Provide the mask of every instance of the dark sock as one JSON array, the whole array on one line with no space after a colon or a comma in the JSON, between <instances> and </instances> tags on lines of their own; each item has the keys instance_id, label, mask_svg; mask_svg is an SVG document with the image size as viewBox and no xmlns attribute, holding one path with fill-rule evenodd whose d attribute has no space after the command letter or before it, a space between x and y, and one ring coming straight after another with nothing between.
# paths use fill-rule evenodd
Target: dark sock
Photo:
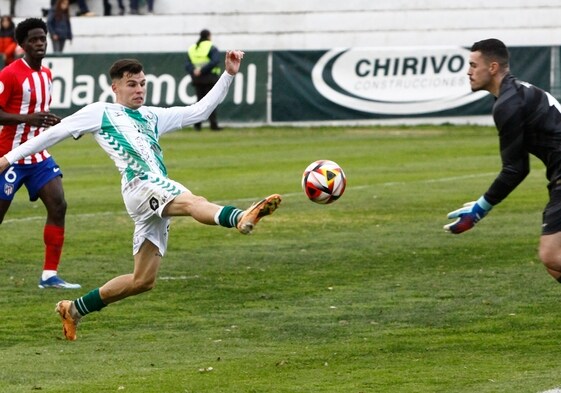
<instances>
[{"instance_id":1,"label":"dark sock","mask_svg":"<svg viewBox=\"0 0 561 393\"><path fill-rule=\"evenodd\" d=\"M243 212L243 211L232 206L224 206L219 214L219 225L229 228L236 227L238 222L239 218Z\"/></svg>"},{"instance_id":2,"label":"dark sock","mask_svg":"<svg viewBox=\"0 0 561 393\"><path fill-rule=\"evenodd\" d=\"M99 293L99 288L93 290L87 294L75 300L74 299L74 304L80 315L83 316L95 311L99 311L107 305L103 303Z\"/></svg>"}]
</instances>

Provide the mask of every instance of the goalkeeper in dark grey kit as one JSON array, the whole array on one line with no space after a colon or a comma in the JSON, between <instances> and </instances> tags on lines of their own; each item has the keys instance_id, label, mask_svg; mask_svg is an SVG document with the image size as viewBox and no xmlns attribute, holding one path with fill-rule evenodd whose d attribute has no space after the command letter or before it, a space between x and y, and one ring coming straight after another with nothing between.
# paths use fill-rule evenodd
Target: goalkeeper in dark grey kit
<instances>
[{"instance_id":1,"label":"goalkeeper in dark grey kit","mask_svg":"<svg viewBox=\"0 0 561 393\"><path fill-rule=\"evenodd\" d=\"M561 105L552 95L526 82L518 80L509 71L509 53L504 43L496 39L486 39L473 44L470 55L468 75L472 91L486 90L497 98L493 106L493 118L498 131L502 164L502 169L487 191L477 201L466 203L463 207L448 214L448 218L457 220L443 227L449 232L459 234L470 229L496 205L508 196L524 179L530 171L530 153L540 159L546 165L546 175L548 180L549 200L543 212L543 221L539 247L539 255L549 274L561 283Z\"/></svg>"}]
</instances>

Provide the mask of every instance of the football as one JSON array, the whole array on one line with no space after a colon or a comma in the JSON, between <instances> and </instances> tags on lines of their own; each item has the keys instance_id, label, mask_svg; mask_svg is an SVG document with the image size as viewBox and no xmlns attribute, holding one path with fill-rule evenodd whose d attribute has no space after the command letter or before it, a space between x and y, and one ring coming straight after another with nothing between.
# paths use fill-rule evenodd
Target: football
<instances>
[{"instance_id":1,"label":"football","mask_svg":"<svg viewBox=\"0 0 561 393\"><path fill-rule=\"evenodd\" d=\"M342 168L335 162L328 160L319 160L311 163L305 170L302 177L302 187L307 197L312 201L319 204L328 204L334 202L342 196L345 190L346 184L346 177Z\"/></svg>"}]
</instances>

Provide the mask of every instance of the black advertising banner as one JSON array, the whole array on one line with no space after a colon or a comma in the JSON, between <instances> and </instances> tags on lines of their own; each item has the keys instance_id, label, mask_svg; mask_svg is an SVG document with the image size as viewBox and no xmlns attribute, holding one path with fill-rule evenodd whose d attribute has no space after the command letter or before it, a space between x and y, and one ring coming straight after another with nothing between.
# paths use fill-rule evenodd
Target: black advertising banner
<instances>
[{"instance_id":1,"label":"black advertising banner","mask_svg":"<svg viewBox=\"0 0 561 393\"><path fill-rule=\"evenodd\" d=\"M467 75L469 48L436 46L428 47L333 49L329 51L290 51L273 53L272 122L316 121L463 116L490 114L493 98L486 92L471 92ZM511 48L511 70L519 78L549 91L550 85L551 48L547 47Z\"/></svg>"}]
</instances>

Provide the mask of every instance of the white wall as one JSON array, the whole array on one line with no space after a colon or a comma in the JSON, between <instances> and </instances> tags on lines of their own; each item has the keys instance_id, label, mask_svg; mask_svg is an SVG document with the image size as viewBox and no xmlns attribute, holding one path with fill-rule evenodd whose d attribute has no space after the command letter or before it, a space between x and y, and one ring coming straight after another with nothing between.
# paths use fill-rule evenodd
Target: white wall
<instances>
[{"instance_id":1,"label":"white wall","mask_svg":"<svg viewBox=\"0 0 561 393\"><path fill-rule=\"evenodd\" d=\"M181 52L197 39L199 30L206 28L212 30L215 43L222 50L236 48L248 50L323 49L342 47L425 45L453 45L470 46L474 41L491 37L501 38L509 46L544 45L561 45L561 0L473 0L469 1L447 0L254 0L227 0L202 2L187 0L155 0L155 15L97 17L72 17L75 40L65 48L65 53L111 52ZM51 0L17 0L16 22L25 17L41 17L41 8L47 8ZM102 16L102 0L87 0L93 11ZM8 13L10 0L0 0L0 13Z\"/></svg>"}]
</instances>

